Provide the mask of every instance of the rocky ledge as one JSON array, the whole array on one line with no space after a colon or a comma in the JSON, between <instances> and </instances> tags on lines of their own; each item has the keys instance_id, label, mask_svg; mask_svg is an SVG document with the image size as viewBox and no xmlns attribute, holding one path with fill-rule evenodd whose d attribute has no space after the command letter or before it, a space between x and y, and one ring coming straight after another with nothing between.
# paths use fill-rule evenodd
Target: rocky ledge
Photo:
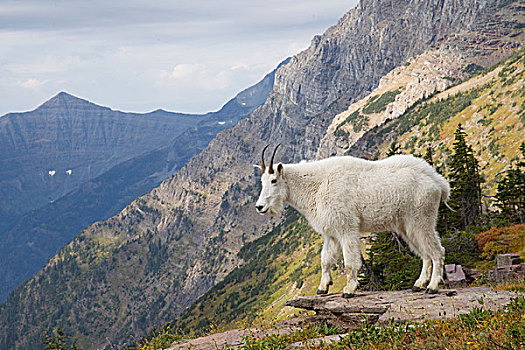
<instances>
[{"instance_id":1,"label":"rocky ledge","mask_svg":"<svg viewBox=\"0 0 525 350\"><path fill-rule=\"evenodd\" d=\"M315 311L315 314L299 321L303 323L327 323L332 324L342 329L351 329L363 323L385 323L392 319L397 322L420 321L428 319L449 318L470 312L474 307L495 311L510 302L511 298L525 294L492 289L481 287L446 289L440 290L438 294L432 295L421 293L414 293L410 290L369 292L357 292L354 298L346 299L342 298L340 293L330 294L323 296L307 296L287 301L285 305L303 309Z\"/></svg>"}]
</instances>

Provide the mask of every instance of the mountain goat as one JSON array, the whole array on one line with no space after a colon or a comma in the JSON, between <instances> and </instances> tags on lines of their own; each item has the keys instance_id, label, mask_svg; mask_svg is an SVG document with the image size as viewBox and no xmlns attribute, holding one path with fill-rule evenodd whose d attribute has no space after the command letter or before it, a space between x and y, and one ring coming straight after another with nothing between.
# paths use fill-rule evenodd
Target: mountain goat
<instances>
[{"instance_id":1,"label":"mountain goat","mask_svg":"<svg viewBox=\"0 0 525 350\"><path fill-rule=\"evenodd\" d=\"M447 201L450 190L448 182L424 160L408 155L396 155L380 161L369 161L349 156L328 158L323 160L293 164L272 164L279 144L275 149L268 167L264 164L264 153L268 145L263 149L261 165L253 165L262 171L262 189L255 209L262 215L268 214L277 215L282 211L285 201L306 217L313 229L323 236L324 242L321 254L322 275L317 294L326 294L332 282L330 268L336 261L338 252L342 250L347 280L342 296L346 298L352 297L358 285L357 275L362 263L360 247L360 233L389 230L395 232L405 240L413 252L423 259L422 271L411 290L420 292L430 279L426 292L432 294L437 293L438 285L442 278L444 259L444 249L435 228L440 201Z\"/></svg>"}]
</instances>

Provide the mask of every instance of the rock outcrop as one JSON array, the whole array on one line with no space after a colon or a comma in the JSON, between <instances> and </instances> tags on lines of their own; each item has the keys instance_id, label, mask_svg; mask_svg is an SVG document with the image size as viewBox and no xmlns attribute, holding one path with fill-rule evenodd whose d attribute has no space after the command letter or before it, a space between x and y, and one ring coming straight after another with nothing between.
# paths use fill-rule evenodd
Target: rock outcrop
<instances>
[{"instance_id":1,"label":"rock outcrop","mask_svg":"<svg viewBox=\"0 0 525 350\"><path fill-rule=\"evenodd\" d=\"M496 258L497 264L496 268L488 272L487 277L489 280L494 281L499 283L508 281L519 280L525 278L525 263L522 263L521 259L519 254L498 254Z\"/></svg>"},{"instance_id":2,"label":"rock outcrop","mask_svg":"<svg viewBox=\"0 0 525 350\"><path fill-rule=\"evenodd\" d=\"M340 293L323 296L302 297L287 301L285 305L297 308L316 311L316 315L308 317L300 322L324 323L323 322L348 330L356 327L363 323L387 323L393 320L397 322L420 322L424 320L450 318L470 312L473 307L480 307L486 310L495 311L509 303L511 299L525 294L492 289L483 287L473 287L471 288L460 288L453 290L440 290L438 294L432 295L421 293L414 293L410 290L400 291L358 292L354 298L346 299L342 298Z\"/></svg>"},{"instance_id":3,"label":"rock outcrop","mask_svg":"<svg viewBox=\"0 0 525 350\"><path fill-rule=\"evenodd\" d=\"M405 64L396 68L381 78L378 86L366 97L349 106L347 110L335 116L327 130L326 134L321 141L316 157L320 159L335 155L345 155L353 144L357 141L369 130L389 120L397 118L417 102L430 96L438 91L442 91L466 76L464 69L467 65L466 60L459 55L446 50L431 50L409 59ZM388 93L392 96L389 100Z\"/></svg>"},{"instance_id":4,"label":"rock outcrop","mask_svg":"<svg viewBox=\"0 0 525 350\"><path fill-rule=\"evenodd\" d=\"M474 308L494 311L499 310L511 300L525 294L477 287L452 290L443 290L438 294L432 295L402 291L361 292L351 299L343 299L340 293L322 296L302 297L287 301L286 306L315 312L315 315L294 318L278 323L271 329L236 329L199 338L180 341L173 344L168 350L180 350L189 348L203 350L221 349L227 347L242 347L247 339L260 339L268 335L280 335L290 333L308 325L318 325L319 327L334 326L341 330L351 331L365 324L375 324L379 323L388 324L393 320L399 323L415 323L435 319L445 319L468 313ZM306 348L317 345L337 342L349 333L310 339L292 344L288 348Z\"/></svg>"}]
</instances>

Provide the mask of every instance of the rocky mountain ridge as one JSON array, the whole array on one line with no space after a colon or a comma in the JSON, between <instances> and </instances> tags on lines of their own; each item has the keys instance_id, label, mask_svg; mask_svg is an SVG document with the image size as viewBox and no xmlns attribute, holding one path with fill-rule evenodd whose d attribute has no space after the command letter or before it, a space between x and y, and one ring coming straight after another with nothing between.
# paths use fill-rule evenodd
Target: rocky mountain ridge
<instances>
[{"instance_id":1,"label":"rocky mountain ridge","mask_svg":"<svg viewBox=\"0 0 525 350\"><path fill-rule=\"evenodd\" d=\"M467 142L472 146L480 165L484 180L484 204L488 207L493 206L491 196L496 190L497 174L510 168L513 160L519 158L519 146L524 141L525 119L525 51L521 49L511 56L507 61L464 82L434 95L397 120L389 121L372 129L370 133L355 143L349 153L360 154L368 157L374 152L384 155L392 140L396 140L403 152L423 154L429 146L433 151L436 162L446 167L447 149L451 149L454 141L454 132L460 123L467 134Z\"/></svg>"},{"instance_id":2,"label":"rocky mountain ridge","mask_svg":"<svg viewBox=\"0 0 525 350\"><path fill-rule=\"evenodd\" d=\"M364 0L323 35L315 38L308 49L294 57L277 71L273 91L265 103L231 129L226 130L213 139L205 150L157 188L133 202L118 215L104 222L91 225L74 241L60 252L43 270L14 293L0 312L1 325L0 336L7 345L27 349L36 332L31 323L47 327L57 323L72 331L81 345L93 348L108 345L108 339L116 341L130 335L142 335L154 326L170 320L243 261L237 254L243 245L268 232L273 223L266 218L259 217L252 208L258 185L250 164L258 161L262 147L267 143L282 143L280 160L287 162L313 158L322 139L333 118L377 86L381 77L410 58L446 41L449 34L474 30L475 25L503 9L507 10L513 3L494 1L388 1ZM57 302L56 295L71 296L60 303L61 309L48 307ZM19 322L22 314L27 315L33 322ZM64 278L63 283L51 283L55 278ZM17 334L29 334L21 340ZM78 288L88 282L88 289Z\"/></svg>"},{"instance_id":3,"label":"rocky mountain ridge","mask_svg":"<svg viewBox=\"0 0 525 350\"><path fill-rule=\"evenodd\" d=\"M202 117L157 111L144 115L114 111L66 93L61 92L33 111L21 113L11 113L0 117L0 181L1 186L0 209L0 221L4 229L10 219L42 206L59 198L84 182L98 176L119 163L162 146L189 127L197 124Z\"/></svg>"},{"instance_id":4,"label":"rocky mountain ridge","mask_svg":"<svg viewBox=\"0 0 525 350\"><path fill-rule=\"evenodd\" d=\"M17 285L37 272L56 251L67 243L86 226L116 214L135 198L149 191L174 173L192 157L206 147L212 138L221 131L230 128L264 102L273 85L275 70L265 76L261 81L239 93L218 111L200 115L184 115L158 110L143 115L127 114L96 105L62 92L49 100L35 111L17 116L5 115L6 128L10 129L12 152L6 148L2 153L2 158L17 165L18 174L35 170L16 160L16 154L22 154L27 160L27 165L36 166L31 162L37 157L41 163L58 156L82 164L95 174L82 173L82 169L73 167L68 170L61 169L63 165L56 166L50 173L42 175L48 182L37 184L30 190L32 177L22 178L16 174L0 180L5 185L2 192L9 191L9 184L21 184L19 190L24 190L24 197L14 199L9 196L1 198L7 210L12 209L29 197L35 197L34 206L38 206L43 196L54 188L57 192L51 202L10 220L4 217L0 222L0 301L4 301L8 295ZM50 136L39 136L38 134L54 135L54 141L41 148L41 139L48 140ZM149 119L158 120L152 127L146 127ZM54 125L55 115L60 115L60 122ZM111 126L111 118L117 119L117 126ZM133 129L135 133L126 138L129 129ZM28 145L31 149L21 149L20 144ZM33 207L28 204L22 209L26 211ZM28 135L34 139L28 140L21 135ZM33 135L35 128L39 130Z\"/></svg>"},{"instance_id":5,"label":"rocky mountain ridge","mask_svg":"<svg viewBox=\"0 0 525 350\"><path fill-rule=\"evenodd\" d=\"M442 91L467 75L464 69L467 65L464 59L450 52L439 50L432 50L411 58L403 65L394 69L381 79L378 86L366 97L349 106L347 110L335 116L321 142L316 158L320 159L335 155L344 155L357 140L370 129L383 123L387 120L396 118L403 114L406 110L419 100L427 98L438 91Z\"/></svg>"}]
</instances>

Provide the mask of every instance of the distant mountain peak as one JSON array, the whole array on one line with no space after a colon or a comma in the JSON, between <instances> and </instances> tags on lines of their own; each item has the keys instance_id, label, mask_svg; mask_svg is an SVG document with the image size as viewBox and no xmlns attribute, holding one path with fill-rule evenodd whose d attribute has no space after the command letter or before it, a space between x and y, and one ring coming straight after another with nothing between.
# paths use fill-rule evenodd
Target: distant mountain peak
<instances>
[{"instance_id":1,"label":"distant mountain peak","mask_svg":"<svg viewBox=\"0 0 525 350\"><path fill-rule=\"evenodd\" d=\"M51 98L40 106L37 108L55 108L59 107L74 108L76 109L90 107L106 108L108 107L103 107L95 104L89 101L72 95L66 92L62 91L56 95Z\"/></svg>"}]
</instances>

